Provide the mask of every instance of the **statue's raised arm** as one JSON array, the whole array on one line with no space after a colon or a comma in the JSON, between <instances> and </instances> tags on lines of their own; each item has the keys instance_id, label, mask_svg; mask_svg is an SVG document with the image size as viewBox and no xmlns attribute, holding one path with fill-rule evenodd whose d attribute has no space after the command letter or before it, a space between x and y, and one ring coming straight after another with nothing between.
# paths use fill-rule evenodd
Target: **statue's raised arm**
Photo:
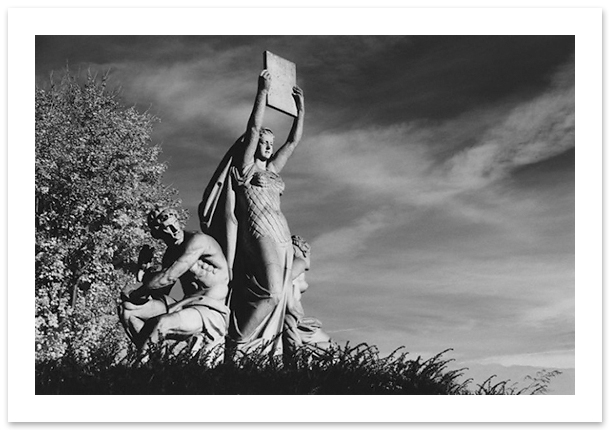
<instances>
[{"instance_id":1,"label":"statue's raised arm","mask_svg":"<svg viewBox=\"0 0 610 430\"><path fill-rule=\"evenodd\" d=\"M264 117L267 94L270 88L271 82L271 78L270 74L267 70L263 70L259 76L258 87L253 109L247 125L246 131L244 135L244 140L245 150L244 152L242 168L254 162L255 156Z\"/></svg>"},{"instance_id":2,"label":"statue's raised arm","mask_svg":"<svg viewBox=\"0 0 610 430\"><path fill-rule=\"evenodd\" d=\"M297 110L297 116L294 120L292 127L286 142L272 157L269 163L278 174L283 168L289 158L300 141L302 136L303 130L305 108L304 103L304 95L302 90L297 85L293 89L293 96L295 99Z\"/></svg>"}]
</instances>

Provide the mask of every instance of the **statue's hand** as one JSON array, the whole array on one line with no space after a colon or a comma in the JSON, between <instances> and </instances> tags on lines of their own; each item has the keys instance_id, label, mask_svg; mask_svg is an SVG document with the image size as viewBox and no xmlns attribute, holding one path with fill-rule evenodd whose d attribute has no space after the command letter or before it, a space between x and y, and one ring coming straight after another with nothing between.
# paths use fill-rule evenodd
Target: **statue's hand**
<instances>
[{"instance_id":1,"label":"statue's hand","mask_svg":"<svg viewBox=\"0 0 610 430\"><path fill-rule=\"evenodd\" d=\"M293 96L295 99L296 106L298 111L301 112L304 110L304 96L303 92L301 88L297 86L293 87Z\"/></svg>"},{"instance_id":2,"label":"statue's hand","mask_svg":"<svg viewBox=\"0 0 610 430\"><path fill-rule=\"evenodd\" d=\"M137 264L136 279L138 282L142 282L145 271L151 267L154 253L154 248L150 247L151 246L144 244L139 253Z\"/></svg>"},{"instance_id":3,"label":"statue's hand","mask_svg":"<svg viewBox=\"0 0 610 430\"><path fill-rule=\"evenodd\" d=\"M133 303L137 305L142 304L148 301L149 294L145 293L141 288L132 284L127 286L122 290L120 295L121 301Z\"/></svg>"},{"instance_id":4,"label":"statue's hand","mask_svg":"<svg viewBox=\"0 0 610 430\"><path fill-rule=\"evenodd\" d=\"M138 266L141 268L146 268L147 266L152 260L154 253L154 248L150 247L150 246L146 244L144 245L143 245L139 253L138 260Z\"/></svg>"},{"instance_id":5,"label":"statue's hand","mask_svg":"<svg viewBox=\"0 0 610 430\"><path fill-rule=\"evenodd\" d=\"M258 83L259 91L269 91L269 90L271 86L271 75L267 69L264 69L260 74Z\"/></svg>"}]
</instances>

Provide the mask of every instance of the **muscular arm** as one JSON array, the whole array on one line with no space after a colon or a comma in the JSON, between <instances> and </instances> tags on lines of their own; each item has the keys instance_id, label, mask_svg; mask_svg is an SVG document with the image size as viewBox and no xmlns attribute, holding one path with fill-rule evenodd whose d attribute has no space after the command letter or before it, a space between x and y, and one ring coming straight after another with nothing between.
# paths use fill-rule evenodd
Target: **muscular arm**
<instances>
[{"instance_id":1,"label":"muscular arm","mask_svg":"<svg viewBox=\"0 0 610 430\"><path fill-rule=\"evenodd\" d=\"M254 162L254 157L259 138L260 130L262 126L264 115L266 99L270 85L270 75L267 70L263 70L259 78L258 88L252 112L248 122L244 140L246 147L244 155L242 168Z\"/></svg>"},{"instance_id":2,"label":"muscular arm","mask_svg":"<svg viewBox=\"0 0 610 430\"><path fill-rule=\"evenodd\" d=\"M210 245L207 237L202 234L196 234L188 240L184 253L173 263L168 267L159 272L146 274L143 280L143 287L152 290L161 289L172 285L197 262L198 259L207 252Z\"/></svg>"},{"instance_id":3,"label":"muscular arm","mask_svg":"<svg viewBox=\"0 0 610 430\"><path fill-rule=\"evenodd\" d=\"M304 106L304 97L301 89L297 87L294 87L293 92L297 107L297 116L294 121L286 143L275 153L269 163L278 174L281 171L289 158L300 141L303 133L304 115L305 111Z\"/></svg>"}]
</instances>

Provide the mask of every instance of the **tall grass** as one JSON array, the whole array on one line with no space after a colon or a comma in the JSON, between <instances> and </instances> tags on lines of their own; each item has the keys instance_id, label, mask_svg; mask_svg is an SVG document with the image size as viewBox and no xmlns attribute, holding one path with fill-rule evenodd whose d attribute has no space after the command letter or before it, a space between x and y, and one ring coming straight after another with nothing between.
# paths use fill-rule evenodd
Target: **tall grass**
<instances>
[{"instance_id":1,"label":"tall grass","mask_svg":"<svg viewBox=\"0 0 610 430\"><path fill-rule=\"evenodd\" d=\"M549 371L542 369L533 376L529 375L525 378L529 383L524 386L514 383L510 384L510 381L502 381L494 382L495 374L488 378L481 384L477 385L477 389L472 393L479 395L520 395L527 394L529 395L544 394L548 393L548 387L552 379L562 373L558 370Z\"/></svg>"},{"instance_id":2,"label":"tall grass","mask_svg":"<svg viewBox=\"0 0 610 430\"><path fill-rule=\"evenodd\" d=\"M195 394L199 395L266 394L316 394L337 395L370 394L444 395L485 394L498 395L543 393L554 374L550 372L532 380L535 387L520 388L507 385L507 381L492 383L493 376L473 390L468 387L473 380L462 381L465 369L449 370L448 366L453 360L444 358L447 350L425 360L420 357L411 360L401 347L386 357L380 357L377 348L363 343L351 348L349 344L326 350L302 347L288 360L258 352L239 355L232 360L222 360L223 350L194 353L186 348L154 348L144 357L139 357L133 350L122 354L117 351L100 350L86 363L77 361L69 354L58 360L36 362L36 394Z\"/></svg>"}]
</instances>

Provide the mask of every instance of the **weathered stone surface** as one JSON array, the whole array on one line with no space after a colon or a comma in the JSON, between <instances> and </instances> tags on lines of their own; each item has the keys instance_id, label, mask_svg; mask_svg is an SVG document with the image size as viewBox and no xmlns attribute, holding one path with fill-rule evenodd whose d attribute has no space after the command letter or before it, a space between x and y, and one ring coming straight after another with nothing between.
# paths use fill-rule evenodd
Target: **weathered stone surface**
<instances>
[{"instance_id":1,"label":"weathered stone surface","mask_svg":"<svg viewBox=\"0 0 610 430\"><path fill-rule=\"evenodd\" d=\"M295 117L297 116L297 108L292 94L294 85L296 87L296 67L295 63L291 62L268 51L264 51L264 68L268 70L271 76L271 87L268 94L267 105L279 111Z\"/></svg>"}]
</instances>

